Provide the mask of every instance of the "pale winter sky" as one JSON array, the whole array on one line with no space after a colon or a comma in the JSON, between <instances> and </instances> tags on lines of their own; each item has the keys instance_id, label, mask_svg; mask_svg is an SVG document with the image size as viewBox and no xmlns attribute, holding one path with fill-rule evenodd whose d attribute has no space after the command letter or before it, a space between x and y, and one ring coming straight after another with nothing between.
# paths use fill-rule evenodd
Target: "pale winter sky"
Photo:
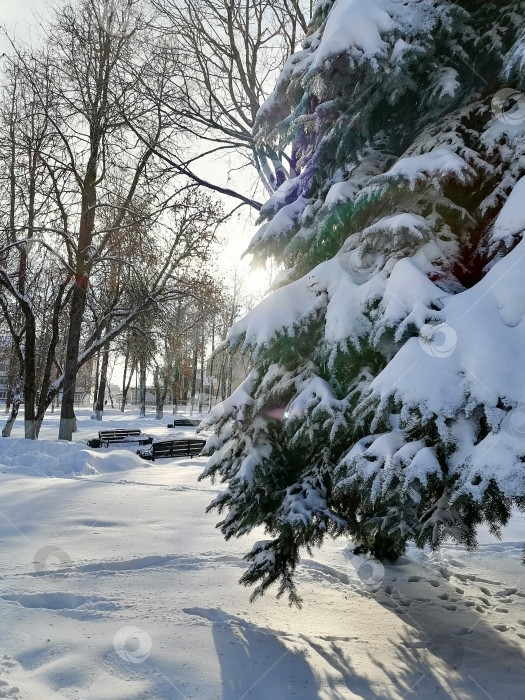
<instances>
[{"instance_id":1,"label":"pale winter sky","mask_svg":"<svg viewBox=\"0 0 525 700\"><path fill-rule=\"evenodd\" d=\"M238 268L240 274L247 276L247 284L251 291L259 291L260 286L265 286L266 276L263 271L248 274L248 263L245 259L242 263L239 258L246 248L256 229L247 219L248 212L245 207L240 218L236 216L232 219L229 225L224 227L223 234L225 246L217 262L222 273ZM35 16L46 11L47 0L0 0L0 25L4 25L8 30L23 39L27 39L32 35L36 38L39 32L30 26L35 22ZM214 180L212 170L217 171L218 163L208 165L208 172L202 170L202 175ZM8 47L6 42L0 35L0 54ZM231 202L225 201L225 207L231 207Z\"/></svg>"},{"instance_id":2,"label":"pale winter sky","mask_svg":"<svg viewBox=\"0 0 525 700\"><path fill-rule=\"evenodd\" d=\"M28 29L28 24L33 20L33 9L37 12L43 9L45 3L41 0L0 0L0 22L5 25L11 31L16 28L17 33L26 34Z\"/></svg>"},{"instance_id":3,"label":"pale winter sky","mask_svg":"<svg viewBox=\"0 0 525 700\"><path fill-rule=\"evenodd\" d=\"M224 246L216 262L217 273L228 278L234 278L234 270L245 279L245 288L248 293L258 295L267 288L269 279L264 270L250 272L248 259L241 261L240 257L246 248L256 228L248 219L248 210L243 208L241 217L234 216L229 224L225 226L222 235ZM38 35L38 31L31 27L35 22L35 14L45 13L46 0L0 0L0 25L4 25L11 34L26 40L33 36L33 42ZM203 170L198 174L213 179L213 170L217 171L219 165L215 163L208 166L209 172ZM0 56L8 47L8 43L0 36ZM118 364L112 381L118 382L121 371L120 362ZM225 201L225 208L231 208L231 202Z\"/></svg>"}]
</instances>

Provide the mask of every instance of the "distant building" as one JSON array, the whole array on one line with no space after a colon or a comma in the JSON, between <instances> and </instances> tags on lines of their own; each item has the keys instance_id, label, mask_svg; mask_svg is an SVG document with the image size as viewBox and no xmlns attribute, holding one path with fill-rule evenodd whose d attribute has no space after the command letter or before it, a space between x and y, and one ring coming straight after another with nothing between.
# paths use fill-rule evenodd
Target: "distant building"
<instances>
[{"instance_id":1,"label":"distant building","mask_svg":"<svg viewBox=\"0 0 525 700\"><path fill-rule=\"evenodd\" d=\"M126 402L127 405L138 405L140 396L140 388L130 387L127 393ZM146 386L146 405L156 405L156 397L155 388L152 386ZM114 393L112 388L112 393L115 404L121 405L122 399L122 392L119 387L118 393Z\"/></svg>"}]
</instances>

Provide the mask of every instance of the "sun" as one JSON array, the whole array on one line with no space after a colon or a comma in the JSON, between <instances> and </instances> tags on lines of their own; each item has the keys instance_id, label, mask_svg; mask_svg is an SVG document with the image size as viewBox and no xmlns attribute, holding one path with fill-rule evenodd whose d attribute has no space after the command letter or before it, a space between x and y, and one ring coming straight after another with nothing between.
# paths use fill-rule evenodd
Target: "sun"
<instances>
[{"instance_id":1,"label":"sun","mask_svg":"<svg viewBox=\"0 0 525 700\"><path fill-rule=\"evenodd\" d=\"M248 268L244 274L242 286L246 294L259 300L267 295L272 282L272 276L271 272L263 268L258 268L252 269Z\"/></svg>"}]
</instances>

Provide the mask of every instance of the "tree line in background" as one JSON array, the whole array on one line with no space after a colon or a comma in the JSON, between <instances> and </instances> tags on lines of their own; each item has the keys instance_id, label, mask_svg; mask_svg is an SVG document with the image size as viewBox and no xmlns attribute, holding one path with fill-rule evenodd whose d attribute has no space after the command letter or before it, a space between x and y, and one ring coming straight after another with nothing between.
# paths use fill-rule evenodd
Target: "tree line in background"
<instances>
[{"instance_id":1,"label":"tree line in background","mask_svg":"<svg viewBox=\"0 0 525 700\"><path fill-rule=\"evenodd\" d=\"M308 10L293 0L271 3L260 0L242 3L196 0L161 3L154 0L78 0L49 9L49 18L39 26L39 46L27 46L6 36L12 48L1 58L0 97L0 303L4 331L10 336L12 387L11 414L2 434L9 436L23 395L26 438L37 438L47 409L61 396L59 438L70 440L75 429L74 401L77 376L89 362L99 364L96 410L100 418L110 352L121 351L126 369L124 389L132 371L138 372L142 386L150 368L160 396L170 388L175 397L195 393L197 363L235 317L220 320L218 310L228 308L211 258L217 254L218 231L240 205L259 210L255 185L251 197L234 188L235 171L253 167L269 192L280 185L293 167L293 154L256 144L251 134L256 114L301 32L306 29ZM203 177L201 166L221 157L228 179ZM227 369L221 369L223 392L231 385ZM224 212L223 201L235 201L233 211ZM185 363L191 368L188 388L186 384Z\"/></svg>"}]
</instances>

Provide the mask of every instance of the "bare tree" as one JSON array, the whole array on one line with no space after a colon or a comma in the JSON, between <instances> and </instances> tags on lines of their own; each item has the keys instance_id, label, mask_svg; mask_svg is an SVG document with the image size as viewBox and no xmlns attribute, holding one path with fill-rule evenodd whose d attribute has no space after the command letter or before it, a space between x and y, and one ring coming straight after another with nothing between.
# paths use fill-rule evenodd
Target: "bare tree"
<instances>
[{"instance_id":1,"label":"bare tree","mask_svg":"<svg viewBox=\"0 0 525 700\"><path fill-rule=\"evenodd\" d=\"M74 403L77 371L126 329L173 300L200 296L196 284L199 274L189 261L203 258L222 216L213 204L195 193L196 182L258 209L261 205L252 197L198 177L199 164L206 158L241 153L241 160L231 167L254 165L270 190L279 184L293 165L288 154L257 149L251 133L256 113L271 88L274 77L306 28L309 9L294 0L233 2L229 0L151 0L151 5L144 0L67 0L43 27L44 48L28 51L15 44L3 82L0 146L0 202L0 309L9 328L22 377L27 437L37 437L46 409L63 390L59 438L70 439L75 426ZM175 399L175 371L185 378L198 370L193 350L171 363L169 382ZM195 331L197 356L204 353L203 326ZM187 392L188 386L179 381L177 392ZM173 212L175 224L165 212Z\"/></svg>"},{"instance_id":2,"label":"bare tree","mask_svg":"<svg viewBox=\"0 0 525 700\"><path fill-rule=\"evenodd\" d=\"M168 384L169 378L168 374L158 362L156 361L154 371L154 383L156 403L156 420L162 420L163 416L164 406L168 391Z\"/></svg>"},{"instance_id":3,"label":"bare tree","mask_svg":"<svg viewBox=\"0 0 525 700\"><path fill-rule=\"evenodd\" d=\"M133 351L133 337L132 330L128 329L126 333L121 336L121 339L117 349L124 358L124 363L122 381L122 396L120 406L121 412L124 412L127 401L127 397L131 386L132 379L137 367L136 360L136 352Z\"/></svg>"},{"instance_id":4,"label":"bare tree","mask_svg":"<svg viewBox=\"0 0 525 700\"><path fill-rule=\"evenodd\" d=\"M56 256L51 246L39 237L53 216L55 206L54 185L47 177L48 163L43 153L53 151L56 141L44 109L39 109L38 101L49 108L49 83L45 76L40 85L37 100L31 81L27 81L26 68L33 65L30 56L4 56L2 94L4 106L0 114L0 161L6 165L4 177L0 177L0 196L6 203L7 216L0 216L2 251L0 258L0 307L9 329L14 347L19 356L25 406L25 438L36 438L37 399L39 383L44 386L50 381L56 344L58 340L58 318L69 296L69 275L60 282L60 256ZM16 416L12 411L10 427Z\"/></svg>"},{"instance_id":5,"label":"bare tree","mask_svg":"<svg viewBox=\"0 0 525 700\"><path fill-rule=\"evenodd\" d=\"M108 370L110 349L110 343L108 342L104 347L102 353L102 360L100 370L100 374L97 391L97 401L95 407L95 416L97 420L102 420L102 415L104 408L105 390L106 392Z\"/></svg>"},{"instance_id":6,"label":"bare tree","mask_svg":"<svg viewBox=\"0 0 525 700\"><path fill-rule=\"evenodd\" d=\"M32 82L38 97L38 86L47 78L52 100L47 104L40 98L39 105L61 143L53 152L57 166L67 173L67 187L60 192L61 227L58 233L67 252L72 287L62 387L63 391L59 437L70 440L74 429L74 398L84 319L91 280L98 265L112 255L116 237L126 235L130 226L140 220L158 221L162 213L174 200L176 193L169 185L164 166L154 158L155 150L166 136L162 114L152 108L144 109L141 97L142 77L152 63L151 47L155 44L142 4L127 0L115 0L110 4L113 11L107 14L108 3L103 0L82 0L77 4L67 2L44 28L48 46L26 65L26 78ZM161 93L165 76L157 72L148 78L149 89L155 94ZM139 143L130 123L139 125L143 133L148 133L147 143ZM54 179L56 171L50 168L50 177ZM132 64L136 73L132 74L128 68ZM169 255L169 245L164 252Z\"/></svg>"},{"instance_id":7,"label":"bare tree","mask_svg":"<svg viewBox=\"0 0 525 700\"><path fill-rule=\"evenodd\" d=\"M205 179L199 171L199 163L219 157L227 164L229 172L254 166L258 178L270 193L287 178L294 164L285 152L256 144L252 132L257 112L271 91L285 61L296 49L300 38L305 34L312 11L311 0L185 0L152 0L175 47L180 68L173 75L170 89L159 107L195 145L192 156L175 152L165 142L160 152L177 172L184 174L200 184L259 210L262 204L239 189L222 185L216 180Z\"/></svg>"}]
</instances>

